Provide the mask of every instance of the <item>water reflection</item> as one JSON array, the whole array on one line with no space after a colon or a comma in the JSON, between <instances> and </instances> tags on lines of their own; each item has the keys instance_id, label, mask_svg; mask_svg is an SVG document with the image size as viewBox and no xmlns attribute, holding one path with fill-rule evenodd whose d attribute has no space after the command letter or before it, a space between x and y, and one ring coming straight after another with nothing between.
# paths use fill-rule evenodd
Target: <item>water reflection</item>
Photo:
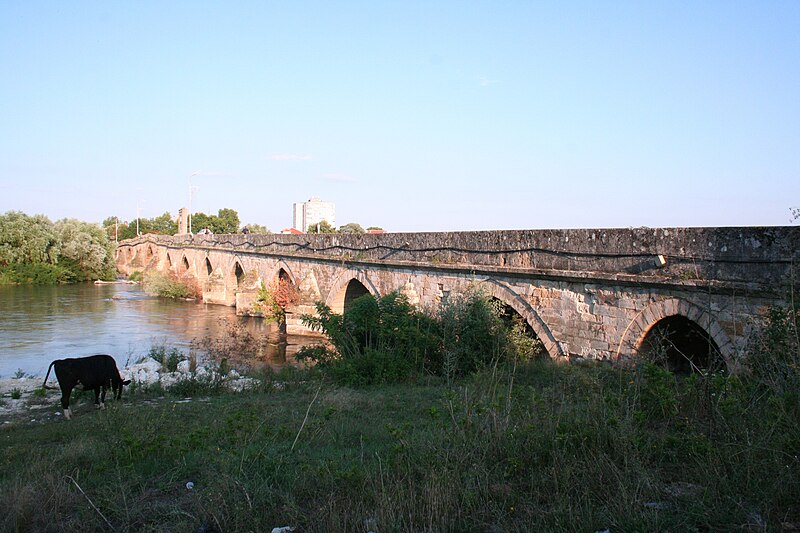
<instances>
[{"instance_id":1,"label":"water reflection","mask_svg":"<svg viewBox=\"0 0 800 533\"><path fill-rule=\"evenodd\" d=\"M0 287L0 377L8 377L20 369L28 374L43 375L52 359L102 353L113 354L120 366L146 356L152 346L175 347L185 352L201 349L202 344L222 339L234 330L254 338L251 363L267 365L274 369L294 363L294 355L301 345L318 342L314 338L280 336L276 326L258 318L237 318L234 308L200 303L151 298L136 285L108 285L78 284L52 287Z\"/></svg>"}]
</instances>

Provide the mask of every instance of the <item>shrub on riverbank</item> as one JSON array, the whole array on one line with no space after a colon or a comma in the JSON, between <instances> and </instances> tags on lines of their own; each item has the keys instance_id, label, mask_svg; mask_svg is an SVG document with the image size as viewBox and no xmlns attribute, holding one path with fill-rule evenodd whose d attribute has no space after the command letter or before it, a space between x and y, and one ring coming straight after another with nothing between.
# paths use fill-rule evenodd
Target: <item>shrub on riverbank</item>
<instances>
[{"instance_id":1,"label":"shrub on riverbank","mask_svg":"<svg viewBox=\"0 0 800 533\"><path fill-rule=\"evenodd\" d=\"M523 330L518 323L504 320L502 305L477 289L448 299L436 314L418 309L399 293L394 292L380 298L366 295L354 300L344 315L333 313L327 305L318 302L316 316L302 316L304 324L323 333L334 348L321 346L301 349L297 357L313 362L339 383L350 385L408 382L432 375L445 376L450 379L494 366L500 362L527 360L536 355L542 344Z\"/></svg>"},{"instance_id":2,"label":"shrub on riverbank","mask_svg":"<svg viewBox=\"0 0 800 533\"><path fill-rule=\"evenodd\" d=\"M144 290L151 295L176 299L192 299L200 297L200 290L196 281L189 278L181 278L173 273L169 273L163 274L156 271L146 271L143 277L142 284Z\"/></svg>"}]
</instances>

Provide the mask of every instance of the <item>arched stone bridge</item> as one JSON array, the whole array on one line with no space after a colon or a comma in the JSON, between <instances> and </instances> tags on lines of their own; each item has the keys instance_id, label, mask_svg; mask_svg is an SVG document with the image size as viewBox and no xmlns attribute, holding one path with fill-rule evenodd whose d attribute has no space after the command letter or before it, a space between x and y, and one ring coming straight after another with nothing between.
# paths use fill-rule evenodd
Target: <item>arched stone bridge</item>
<instances>
[{"instance_id":1,"label":"arched stone bridge","mask_svg":"<svg viewBox=\"0 0 800 533\"><path fill-rule=\"evenodd\" d=\"M731 365L744 350L753 324L767 306L788 302L793 268L799 257L800 226L756 228L580 229L362 235L147 235L119 243L115 262L123 275L148 269L170 272L200 285L204 302L234 306L240 314L251 314L261 282L268 285L281 277L290 281L300 292L300 302L288 310L288 333L304 333L298 316L314 311L314 302L323 301L340 314L352 299L367 292L379 296L398 290L422 308L436 308L444 298L478 284L525 319L552 358L575 357L613 359L637 356L653 326L677 319L699 331Z\"/></svg>"}]
</instances>

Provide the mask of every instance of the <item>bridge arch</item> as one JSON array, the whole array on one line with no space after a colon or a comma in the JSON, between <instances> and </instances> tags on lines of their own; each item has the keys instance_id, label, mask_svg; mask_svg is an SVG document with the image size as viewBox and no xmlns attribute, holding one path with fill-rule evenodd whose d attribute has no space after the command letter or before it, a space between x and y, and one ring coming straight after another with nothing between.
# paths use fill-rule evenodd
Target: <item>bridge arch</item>
<instances>
[{"instance_id":1,"label":"bridge arch","mask_svg":"<svg viewBox=\"0 0 800 533\"><path fill-rule=\"evenodd\" d=\"M209 257L207 255L204 262L205 266L205 272L207 277L212 275L214 271L214 269Z\"/></svg>"},{"instance_id":2,"label":"bridge arch","mask_svg":"<svg viewBox=\"0 0 800 533\"><path fill-rule=\"evenodd\" d=\"M495 298L504 304L509 306L524 319L531 328L542 343L545 350L552 359L556 359L565 356L559 344L556 340L549 328L544 322L532 306L508 286L494 279L482 280L480 286L485 288L490 296Z\"/></svg>"},{"instance_id":3,"label":"bridge arch","mask_svg":"<svg viewBox=\"0 0 800 533\"><path fill-rule=\"evenodd\" d=\"M189 272L190 268L190 263L187 256L184 254L182 258L181 264L180 267L180 273L183 274Z\"/></svg>"},{"instance_id":4,"label":"bridge arch","mask_svg":"<svg viewBox=\"0 0 800 533\"><path fill-rule=\"evenodd\" d=\"M244 269L238 257L233 262L232 269L231 269L233 277L232 279L235 281L235 287L238 287L244 279L245 275Z\"/></svg>"},{"instance_id":5,"label":"bridge arch","mask_svg":"<svg viewBox=\"0 0 800 533\"><path fill-rule=\"evenodd\" d=\"M343 314L349 303L354 299L368 293L377 298L381 295L378 290L369 278L365 275L363 271L349 269L339 274L333 284L328 294L325 302L331 309L334 313Z\"/></svg>"},{"instance_id":6,"label":"bridge arch","mask_svg":"<svg viewBox=\"0 0 800 533\"><path fill-rule=\"evenodd\" d=\"M620 340L615 358L632 358L642 353L648 342L648 336L659 324L674 323L679 323L688 327L695 327L708 338L709 342L718 352L729 368L733 366L734 344L714 316L695 304L680 298L672 298L661 301L652 302L638 313L629 323Z\"/></svg>"},{"instance_id":7,"label":"bridge arch","mask_svg":"<svg viewBox=\"0 0 800 533\"><path fill-rule=\"evenodd\" d=\"M271 270L268 277L265 278L268 280L273 280L278 279L285 277L293 286L297 286L297 278L291 267L283 260L279 260L274 266ZM282 277L282 271L285 274Z\"/></svg>"}]
</instances>

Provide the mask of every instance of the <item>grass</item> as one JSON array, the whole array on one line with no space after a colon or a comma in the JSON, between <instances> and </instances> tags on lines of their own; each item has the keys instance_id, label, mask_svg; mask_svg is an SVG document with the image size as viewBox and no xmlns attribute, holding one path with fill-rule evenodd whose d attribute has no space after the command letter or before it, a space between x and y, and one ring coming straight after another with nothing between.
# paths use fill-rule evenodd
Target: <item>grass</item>
<instances>
[{"instance_id":1,"label":"grass","mask_svg":"<svg viewBox=\"0 0 800 533\"><path fill-rule=\"evenodd\" d=\"M276 388L276 377L267 375L260 390L235 394L219 393L185 402L168 391L138 390L96 413L85 398L72 421L6 424L0 432L0 529L8 531L108 530L127 531L263 531L288 524L302 531L610 531L695 531L779 529L800 526L800 410L796 397L768 395L735 377L677 378L649 364L630 371L602 367L584 368L536 362L513 369L493 369L448 385L443 381L351 388L330 385L314 372L291 371ZM57 395L47 396L55 407Z\"/></svg>"}]
</instances>

